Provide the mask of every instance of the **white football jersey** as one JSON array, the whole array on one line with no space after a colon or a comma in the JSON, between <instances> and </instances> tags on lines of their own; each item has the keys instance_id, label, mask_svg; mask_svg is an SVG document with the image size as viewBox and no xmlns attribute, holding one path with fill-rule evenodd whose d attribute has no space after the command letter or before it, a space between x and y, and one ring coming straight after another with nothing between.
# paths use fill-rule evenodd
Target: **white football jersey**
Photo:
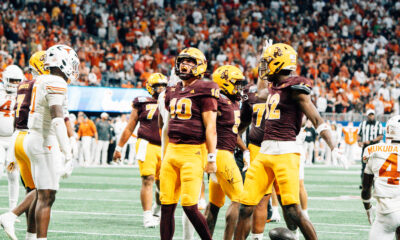
<instances>
[{"instance_id":1,"label":"white football jersey","mask_svg":"<svg viewBox=\"0 0 400 240\"><path fill-rule=\"evenodd\" d=\"M66 103L67 89L67 85L66 81L62 78L58 76L52 75L41 75L37 77L37 78L32 90L32 93L28 126L30 130L40 134L44 137L51 135L55 135L55 133L51 123L52 120L50 112L50 106L56 105L60 105L64 107Z\"/></svg>"},{"instance_id":2,"label":"white football jersey","mask_svg":"<svg viewBox=\"0 0 400 240\"><path fill-rule=\"evenodd\" d=\"M363 157L367 164L364 172L367 174L374 175L374 190L373 194L377 201L377 211L385 214L391 212L400 210L400 185L399 181L400 177L400 172L398 168L398 163L400 151L400 145L396 144L379 143L365 148Z\"/></svg>"},{"instance_id":3,"label":"white football jersey","mask_svg":"<svg viewBox=\"0 0 400 240\"><path fill-rule=\"evenodd\" d=\"M4 91L0 91L0 137L7 137L12 136L14 129L14 119L15 113L14 108L16 101L16 94L11 94Z\"/></svg>"}]
</instances>

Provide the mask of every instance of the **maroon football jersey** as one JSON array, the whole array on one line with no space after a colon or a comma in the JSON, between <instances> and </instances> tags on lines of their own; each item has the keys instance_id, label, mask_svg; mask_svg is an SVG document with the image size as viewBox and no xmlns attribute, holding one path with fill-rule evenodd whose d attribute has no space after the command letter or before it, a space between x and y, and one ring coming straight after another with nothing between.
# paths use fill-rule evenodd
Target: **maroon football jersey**
<instances>
[{"instance_id":1,"label":"maroon football jersey","mask_svg":"<svg viewBox=\"0 0 400 240\"><path fill-rule=\"evenodd\" d=\"M138 122L140 122L140 126L138 130L138 137L146 140L153 144L157 145L161 145L161 140L158 123L158 114L159 112L158 107L157 100L151 97L136 97L133 102L133 107L138 110Z\"/></svg>"},{"instance_id":2,"label":"maroon football jersey","mask_svg":"<svg viewBox=\"0 0 400 240\"><path fill-rule=\"evenodd\" d=\"M253 85L245 89L244 94L246 97L242 103L241 114L241 121L249 123L251 120L251 126L248 138L249 139L249 143L253 144L257 146L261 146L262 140L263 142L265 123L265 101L258 98L257 91L257 86Z\"/></svg>"},{"instance_id":3,"label":"maroon football jersey","mask_svg":"<svg viewBox=\"0 0 400 240\"><path fill-rule=\"evenodd\" d=\"M205 128L203 124L202 113L209 111L217 111L217 100L219 96L219 88L217 84L209 81L197 80L196 82L184 88L181 81L175 86L167 88L165 102L166 109L168 109L171 117L168 124L168 133L169 141L173 143L184 144L201 144L205 142Z\"/></svg>"},{"instance_id":4,"label":"maroon football jersey","mask_svg":"<svg viewBox=\"0 0 400 240\"><path fill-rule=\"evenodd\" d=\"M239 105L237 101L232 101L225 96L226 95L221 94L218 100L217 125L217 149L223 150L227 150L233 152L236 146L237 142L237 137L238 129L240 122L240 112Z\"/></svg>"},{"instance_id":5,"label":"maroon football jersey","mask_svg":"<svg viewBox=\"0 0 400 240\"><path fill-rule=\"evenodd\" d=\"M34 80L29 81L25 80L18 85L17 94L17 103L14 108L15 112L15 128L18 129L28 129L28 120L30 108L31 98L32 89L35 82Z\"/></svg>"},{"instance_id":6,"label":"maroon football jersey","mask_svg":"<svg viewBox=\"0 0 400 240\"><path fill-rule=\"evenodd\" d=\"M294 141L301 128L303 113L297 103L292 98L292 92L297 89L308 94L311 90L311 82L306 78L297 76L287 78L284 82L277 86L270 84L268 88L269 92L268 98L266 102L266 119L264 135L264 140Z\"/></svg>"}]
</instances>

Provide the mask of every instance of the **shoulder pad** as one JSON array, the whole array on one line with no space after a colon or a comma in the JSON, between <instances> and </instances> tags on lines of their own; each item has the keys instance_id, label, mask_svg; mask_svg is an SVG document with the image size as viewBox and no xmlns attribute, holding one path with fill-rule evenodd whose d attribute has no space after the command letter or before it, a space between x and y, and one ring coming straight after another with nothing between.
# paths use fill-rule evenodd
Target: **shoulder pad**
<instances>
[{"instance_id":1,"label":"shoulder pad","mask_svg":"<svg viewBox=\"0 0 400 240\"><path fill-rule=\"evenodd\" d=\"M42 75L44 76L48 76L47 78L42 80L45 86L46 92L50 94L66 94L68 85L65 80L57 76L47 75Z\"/></svg>"},{"instance_id":2,"label":"shoulder pad","mask_svg":"<svg viewBox=\"0 0 400 240\"><path fill-rule=\"evenodd\" d=\"M304 85L300 84L298 85L294 85L290 86L291 89L297 91L299 91L308 95L309 94L311 93L311 88L310 88L307 86L303 84Z\"/></svg>"}]
</instances>

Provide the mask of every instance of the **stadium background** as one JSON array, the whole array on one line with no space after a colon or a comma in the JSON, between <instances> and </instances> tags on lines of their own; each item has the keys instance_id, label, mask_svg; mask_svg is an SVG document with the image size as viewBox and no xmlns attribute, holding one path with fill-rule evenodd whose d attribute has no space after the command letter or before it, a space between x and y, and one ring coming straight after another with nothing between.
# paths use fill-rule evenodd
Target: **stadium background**
<instances>
[{"instance_id":1,"label":"stadium background","mask_svg":"<svg viewBox=\"0 0 400 240\"><path fill-rule=\"evenodd\" d=\"M0 2L0 74L9 64L18 64L26 73L26 78L32 78L28 72L27 63L32 53L59 43L71 45L77 52L81 61L79 81L72 83L69 89L69 107L72 113L83 111L94 119L102 112L107 112L118 121L120 113L129 112L130 102L135 96L147 94L143 87L148 76L154 72L161 72L168 76L178 52L187 46L195 46L204 52L208 60L207 78L218 67L225 64L233 64L242 69L249 84L254 84L257 78L257 61L265 38L271 38L276 42L284 42L292 45L299 53L297 73L312 79L314 84L312 98L318 110L326 120L345 126L350 120L357 125L362 120L367 109L375 109L377 118L384 124L390 115L399 114L400 78L400 2L387 0L377 1L222 1L209 0L203 1L144 0L140 1L104 0L45 0L8 0ZM337 239L337 233L343 239L366 235L368 227L358 196L358 165L344 171L320 166L306 168L306 186L310 193L310 216L322 223L316 227L324 239ZM127 219L139 214L141 209L122 207L123 202L133 205L131 200L137 196L138 169L128 170L118 167L113 170L115 174L99 169L84 168L78 169L72 178L63 183L61 188L69 189L63 196L66 200L57 202L55 216L61 222L67 215L62 212L77 210L83 205L95 215L103 209L112 206L116 223L127 210ZM93 218L71 219L68 223L56 225L53 234L59 239L76 239L76 232L87 232L85 239L113 238L134 239L150 238L156 233L127 227L121 236L116 235L110 223L103 219ZM91 199L100 199L94 192L101 191L105 185L112 189L125 189L118 194L121 201L117 202L119 207L115 207L115 193L111 190L106 194L102 203L89 206ZM103 227L84 229L73 221L90 221ZM86 200L71 199L70 192L84 191L88 189ZM4 178L0 181L2 206L6 206L6 182ZM117 174L129 181L126 185L117 180ZM325 205L331 206L331 211L324 212ZM125 219L123 224L132 225L131 220ZM329 185L331 193L322 189ZM321 204L322 197L329 204ZM222 234L221 225L216 234ZM98 234L89 234L92 229Z\"/></svg>"}]
</instances>

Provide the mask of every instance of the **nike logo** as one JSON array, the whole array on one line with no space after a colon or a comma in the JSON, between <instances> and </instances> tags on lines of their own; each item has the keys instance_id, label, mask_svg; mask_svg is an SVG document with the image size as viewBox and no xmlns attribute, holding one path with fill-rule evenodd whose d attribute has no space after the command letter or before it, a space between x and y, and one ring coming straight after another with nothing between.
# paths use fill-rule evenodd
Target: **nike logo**
<instances>
[{"instance_id":1,"label":"nike logo","mask_svg":"<svg viewBox=\"0 0 400 240\"><path fill-rule=\"evenodd\" d=\"M52 146L46 146L49 150L50 152L52 147Z\"/></svg>"}]
</instances>

